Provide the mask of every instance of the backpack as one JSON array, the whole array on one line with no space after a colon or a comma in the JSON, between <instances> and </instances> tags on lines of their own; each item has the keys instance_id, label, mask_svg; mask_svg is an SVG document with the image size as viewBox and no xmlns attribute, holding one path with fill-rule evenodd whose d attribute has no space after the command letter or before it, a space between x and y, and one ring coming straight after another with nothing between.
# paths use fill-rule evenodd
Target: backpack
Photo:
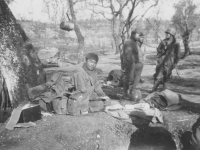
<instances>
[{"instance_id":1,"label":"backpack","mask_svg":"<svg viewBox=\"0 0 200 150\"><path fill-rule=\"evenodd\" d=\"M73 93L69 98L67 104L67 110L70 115L79 115L83 114L88 113L89 107L89 100L90 96L89 94L85 94L81 92L75 92L77 93Z\"/></svg>"}]
</instances>

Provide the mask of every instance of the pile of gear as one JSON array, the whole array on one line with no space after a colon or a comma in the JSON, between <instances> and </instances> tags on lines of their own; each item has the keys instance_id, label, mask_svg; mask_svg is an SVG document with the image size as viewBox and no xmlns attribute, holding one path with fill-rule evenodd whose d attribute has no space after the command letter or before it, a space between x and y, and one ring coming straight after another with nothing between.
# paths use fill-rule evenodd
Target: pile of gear
<instances>
[{"instance_id":1,"label":"pile of gear","mask_svg":"<svg viewBox=\"0 0 200 150\"><path fill-rule=\"evenodd\" d=\"M71 84L71 80L65 81L62 77L62 76L57 73L54 73L48 80L46 83L35 87L29 88L28 93L28 95L32 103L38 103L43 110L48 112L52 112L53 111L57 114L63 114L78 115L88 113L88 110L89 111L93 112L102 110L104 107L104 103L101 101L98 102L98 107L93 103L94 104L89 103L90 94L86 93L79 92L73 91L73 87ZM101 107L99 107L99 106L101 102Z\"/></svg>"},{"instance_id":2,"label":"pile of gear","mask_svg":"<svg viewBox=\"0 0 200 150\"><path fill-rule=\"evenodd\" d=\"M161 92L156 92L149 94L146 98L142 99L142 97L138 97L133 100L137 100L136 104L128 105L123 106L119 104L111 106L107 106L106 109L106 113L114 117L127 122L132 123L135 125L149 125L149 123L164 123L163 118L163 114L162 116L161 110L166 110L171 111L179 109L182 107L182 100L181 95L178 94L169 90L165 90ZM141 93L139 94L137 93L133 96L137 95L141 95Z\"/></svg>"}]
</instances>

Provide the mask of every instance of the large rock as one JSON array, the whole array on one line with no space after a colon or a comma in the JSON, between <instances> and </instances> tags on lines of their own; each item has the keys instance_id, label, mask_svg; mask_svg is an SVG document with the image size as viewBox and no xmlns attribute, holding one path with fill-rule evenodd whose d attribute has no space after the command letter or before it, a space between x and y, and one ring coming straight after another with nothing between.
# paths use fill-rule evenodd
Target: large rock
<instances>
[{"instance_id":1,"label":"large rock","mask_svg":"<svg viewBox=\"0 0 200 150\"><path fill-rule=\"evenodd\" d=\"M42 49L38 51L38 56L40 60L43 64L46 64L50 62L51 63L56 63L56 64L58 63L59 55L59 50L57 48L53 47L49 47L49 48Z\"/></svg>"}]
</instances>

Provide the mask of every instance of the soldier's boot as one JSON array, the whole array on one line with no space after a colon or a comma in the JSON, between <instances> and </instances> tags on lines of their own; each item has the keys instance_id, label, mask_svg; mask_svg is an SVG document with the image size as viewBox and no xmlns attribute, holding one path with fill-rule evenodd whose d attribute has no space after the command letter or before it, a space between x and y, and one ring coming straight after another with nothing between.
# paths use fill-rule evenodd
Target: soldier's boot
<instances>
[{"instance_id":1,"label":"soldier's boot","mask_svg":"<svg viewBox=\"0 0 200 150\"><path fill-rule=\"evenodd\" d=\"M151 91L152 94L154 92L157 91L158 88L161 82L162 81L157 80L155 82L154 80L154 85Z\"/></svg>"},{"instance_id":2,"label":"soldier's boot","mask_svg":"<svg viewBox=\"0 0 200 150\"><path fill-rule=\"evenodd\" d=\"M128 94L128 87L129 89L128 84L124 84L123 87L123 97L124 99L128 99L129 95Z\"/></svg>"},{"instance_id":3,"label":"soldier's boot","mask_svg":"<svg viewBox=\"0 0 200 150\"><path fill-rule=\"evenodd\" d=\"M163 82L163 90L164 90L168 89L167 84L166 82Z\"/></svg>"}]
</instances>

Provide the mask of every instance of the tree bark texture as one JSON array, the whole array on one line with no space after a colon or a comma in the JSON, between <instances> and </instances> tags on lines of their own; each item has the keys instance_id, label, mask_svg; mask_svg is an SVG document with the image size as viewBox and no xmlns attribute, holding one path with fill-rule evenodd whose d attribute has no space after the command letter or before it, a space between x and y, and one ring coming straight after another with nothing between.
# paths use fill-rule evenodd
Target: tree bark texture
<instances>
[{"instance_id":1,"label":"tree bark texture","mask_svg":"<svg viewBox=\"0 0 200 150\"><path fill-rule=\"evenodd\" d=\"M84 38L77 23L77 21L74 9L73 2L72 0L68 0L69 7L71 16L72 17L72 21L74 24L74 28L78 41L79 46L78 47L78 55L77 53L78 57L78 63L79 63L85 59L83 59L84 47Z\"/></svg>"},{"instance_id":2,"label":"tree bark texture","mask_svg":"<svg viewBox=\"0 0 200 150\"><path fill-rule=\"evenodd\" d=\"M182 41L183 39L184 50L185 50L184 54L182 58L184 59L187 55L191 55L191 51L189 45L189 36L185 36L181 38L183 38Z\"/></svg>"},{"instance_id":3,"label":"tree bark texture","mask_svg":"<svg viewBox=\"0 0 200 150\"><path fill-rule=\"evenodd\" d=\"M112 34L115 44L116 51L115 54L118 54L120 51L119 47L120 43L121 38L120 40L121 28L121 23L122 25L120 17L118 18L114 15L112 19L111 26L112 30Z\"/></svg>"},{"instance_id":4,"label":"tree bark texture","mask_svg":"<svg viewBox=\"0 0 200 150\"><path fill-rule=\"evenodd\" d=\"M43 78L38 78L42 72L42 67L34 52L33 47L21 26L17 22L14 16L7 5L4 0L0 0L0 68L2 77L4 78L12 105L15 107L20 103L28 100L27 91L27 87L34 86L38 84L38 82L44 82Z\"/></svg>"}]
</instances>

